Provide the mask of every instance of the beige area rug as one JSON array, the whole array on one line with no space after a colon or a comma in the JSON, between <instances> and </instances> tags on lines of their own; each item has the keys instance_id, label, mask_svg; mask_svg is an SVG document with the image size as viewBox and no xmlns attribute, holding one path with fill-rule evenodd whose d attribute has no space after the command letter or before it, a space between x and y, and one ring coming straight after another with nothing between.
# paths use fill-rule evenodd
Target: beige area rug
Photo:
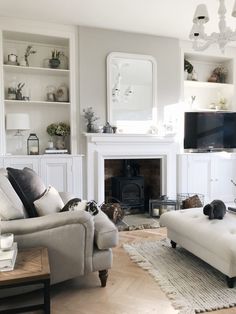
<instances>
[{"instance_id":1,"label":"beige area rug","mask_svg":"<svg viewBox=\"0 0 236 314\"><path fill-rule=\"evenodd\" d=\"M236 287L230 290L227 286L226 279L224 275L209 265L182 248L177 246L174 250L169 243L169 240L164 240L153 242L148 241L132 244L124 244L124 248L129 254L131 259L141 267L149 272L159 284L161 288L167 295L170 299L175 309L178 309L180 314L191 314L231 307L236 305Z\"/></svg>"},{"instance_id":2,"label":"beige area rug","mask_svg":"<svg viewBox=\"0 0 236 314\"><path fill-rule=\"evenodd\" d=\"M131 231L136 230L149 229L158 228L160 227L159 220L160 219L155 218L151 218L148 213L145 213L141 214L134 214L126 215L123 219L122 221L118 222L117 227L119 231Z\"/></svg>"}]
</instances>

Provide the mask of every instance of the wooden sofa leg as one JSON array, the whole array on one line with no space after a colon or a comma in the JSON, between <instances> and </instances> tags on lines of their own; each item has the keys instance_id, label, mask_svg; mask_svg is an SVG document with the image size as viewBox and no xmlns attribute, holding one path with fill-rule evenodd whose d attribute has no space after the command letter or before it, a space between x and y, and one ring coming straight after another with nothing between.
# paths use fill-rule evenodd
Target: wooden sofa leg
<instances>
[{"instance_id":1,"label":"wooden sofa leg","mask_svg":"<svg viewBox=\"0 0 236 314\"><path fill-rule=\"evenodd\" d=\"M101 287L106 287L106 284L108 276L108 270L102 270L100 271L99 272L99 276L101 283Z\"/></svg>"},{"instance_id":2,"label":"wooden sofa leg","mask_svg":"<svg viewBox=\"0 0 236 314\"><path fill-rule=\"evenodd\" d=\"M231 277L226 276L227 282L227 284L229 288L233 288L234 286L234 277L230 278Z\"/></svg>"},{"instance_id":3,"label":"wooden sofa leg","mask_svg":"<svg viewBox=\"0 0 236 314\"><path fill-rule=\"evenodd\" d=\"M172 248L176 248L176 244L177 246L176 242L175 242L171 240L170 242L172 247Z\"/></svg>"}]
</instances>

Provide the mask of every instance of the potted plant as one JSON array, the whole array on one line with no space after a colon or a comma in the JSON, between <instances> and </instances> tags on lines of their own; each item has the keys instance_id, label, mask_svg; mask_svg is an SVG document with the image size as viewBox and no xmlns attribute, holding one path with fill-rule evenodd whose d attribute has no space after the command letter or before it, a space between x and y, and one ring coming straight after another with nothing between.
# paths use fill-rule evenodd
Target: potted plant
<instances>
[{"instance_id":1,"label":"potted plant","mask_svg":"<svg viewBox=\"0 0 236 314\"><path fill-rule=\"evenodd\" d=\"M25 84L26 83L20 83L17 85L16 92L16 100L23 100L22 90Z\"/></svg>"},{"instance_id":2,"label":"potted plant","mask_svg":"<svg viewBox=\"0 0 236 314\"><path fill-rule=\"evenodd\" d=\"M33 49L33 46L32 45L28 45L26 49L24 57L25 61L25 65L28 66L29 66L29 63L28 58L31 54L35 54L37 51ZM22 63L21 65L23 65Z\"/></svg>"},{"instance_id":3,"label":"potted plant","mask_svg":"<svg viewBox=\"0 0 236 314\"><path fill-rule=\"evenodd\" d=\"M186 76L185 79L192 79L193 66L188 60L184 59L184 71Z\"/></svg>"},{"instance_id":4,"label":"potted plant","mask_svg":"<svg viewBox=\"0 0 236 314\"><path fill-rule=\"evenodd\" d=\"M65 149L65 137L69 135L70 135L70 127L67 123L61 122L57 123L54 123L50 124L47 128L47 133L52 137L56 137L56 141L55 145L56 149Z\"/></svg>"},{"instance_id":5,"label":"potted plant","mask_svg":"<svg viewBox=\"0 0 236 314\"><path fill-rule=\"evenodd\" d=\"M94 132L95 131L94 122L99 119L99 118L95 116L95 112L94 112L92 107L88 107L87 109L83 109L84 117L86 121L87 119L87 132L90 133Z\"/></svg>"},{"instance_id":6,"label":"potted plant","mask_svg":"<svg viewBox=\"0 0 236 314\"><path fill-rule=\"evenodd\" d=\"M58 68L60 64L60 57L64 55L65 54L61 51L54 49L52 52L51 59L49 61L50 67L53 68Z\"/></svg>"}]
</instances>

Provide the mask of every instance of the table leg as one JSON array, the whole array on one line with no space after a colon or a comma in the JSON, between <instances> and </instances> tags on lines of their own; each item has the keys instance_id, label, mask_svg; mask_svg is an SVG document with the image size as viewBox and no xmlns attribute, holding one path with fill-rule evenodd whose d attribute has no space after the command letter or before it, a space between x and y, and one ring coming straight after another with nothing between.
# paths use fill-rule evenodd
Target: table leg
<instances>
[{"instance_id":1,"label":"table leg","mask_svg":"<svg viewBox=\"0 0 236 314\"><path fill-rule=\"evenodd\" d=\"M50 279L48 279L44 281L44 310L45 314L50 314Z\"/></svg>"}]
</instances>

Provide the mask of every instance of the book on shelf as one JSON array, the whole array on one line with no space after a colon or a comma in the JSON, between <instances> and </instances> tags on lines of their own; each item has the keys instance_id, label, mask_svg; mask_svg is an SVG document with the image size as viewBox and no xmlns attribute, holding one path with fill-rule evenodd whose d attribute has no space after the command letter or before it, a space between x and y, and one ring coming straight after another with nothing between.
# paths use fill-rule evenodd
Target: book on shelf
<instances>
[{"instance_id":1,"label":"book on shelf","mask_svg":"<svg viewBox=\"0 0 236 314\"><path fill-rule=\"evenodd\" d=\"M45 149L45 154L66 154L68 153L68 149Z\"/></svg>"},{"instance_id":2,"label":"book on shelf","mask_svg":"<svg viewBox=\"0 0 236 314\"><path fill-rule=\"evenodd\" d=\"M0 248L0 272L6 271L10 271L14 269L16 259L18 250L16 241L14 242L11 249L7 250L8 251L2 250Z\"/></svg>"}]
</instances>

